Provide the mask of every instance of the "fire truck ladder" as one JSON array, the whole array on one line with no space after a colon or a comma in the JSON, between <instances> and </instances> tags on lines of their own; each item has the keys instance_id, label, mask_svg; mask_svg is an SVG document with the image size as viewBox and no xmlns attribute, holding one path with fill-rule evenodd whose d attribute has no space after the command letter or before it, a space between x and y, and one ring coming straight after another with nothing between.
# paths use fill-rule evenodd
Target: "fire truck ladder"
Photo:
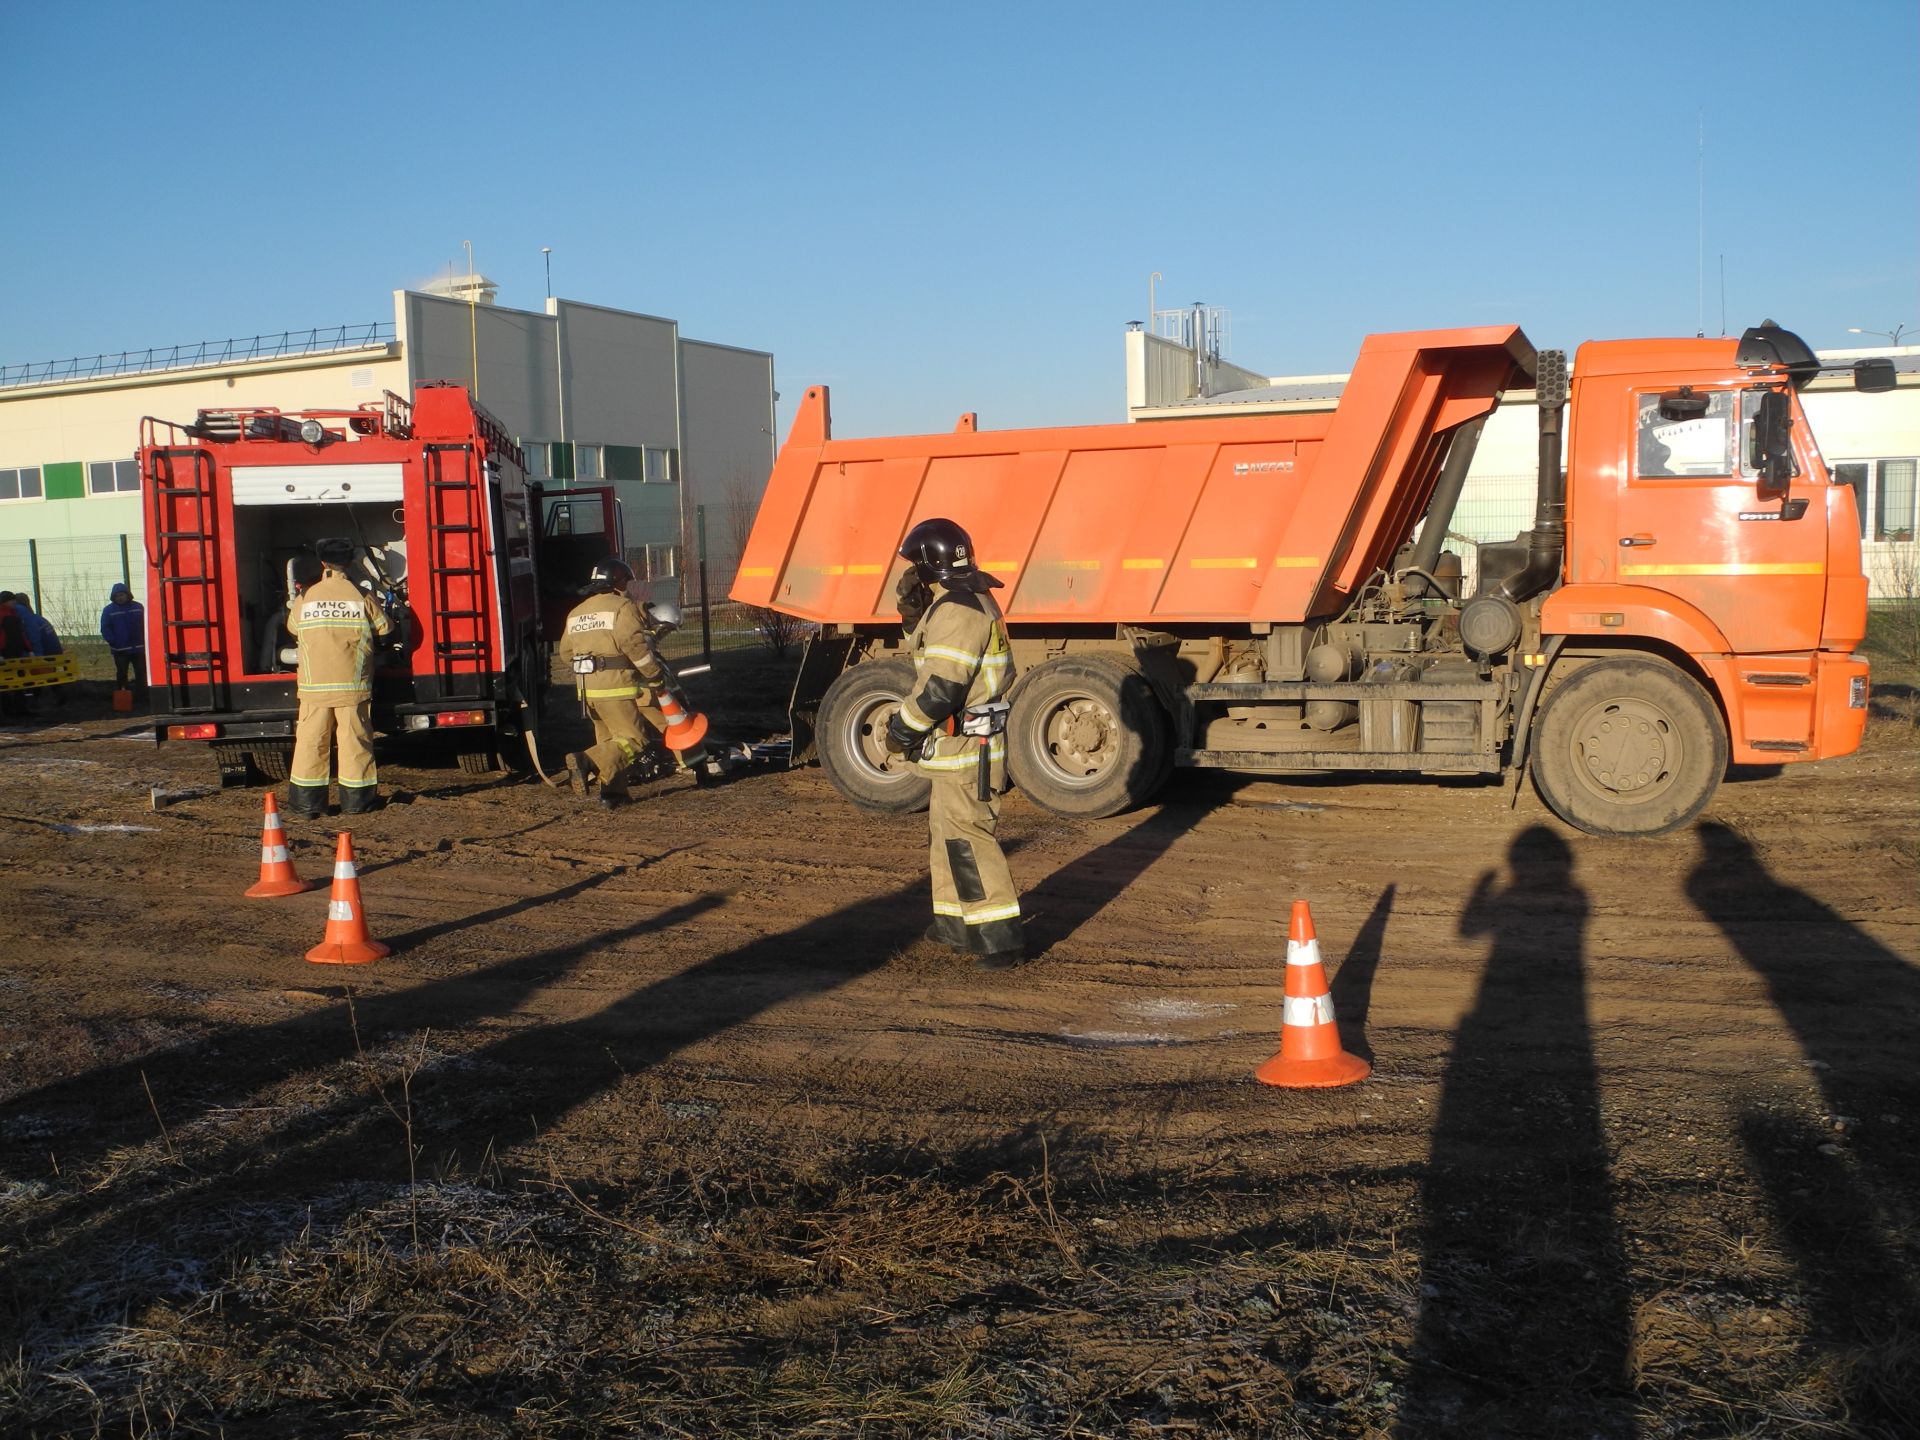
<instances>
[{"instance_id":1,"label":"fire truck ladder","mask_svg":"<svg viewBox=\"0 0 1920 1440\"><path fill-rule=\"evenodd\" d=\"M160 617L162 672L170 709L175 715L227 709L227 669L212 455L208 451L186 447L150 449L150 473L144 478L152 505L153 568L158 574L156 601ZM203 703L195 703L194 687L205 686Z\"/></svg>"},{"instance_id":2,"label":"fire truck ladder","mask_svg":"<svg viewBox=\"0 0 1920 1440\"><path fill-rule=\"evenodd\" d=\"M427 444L425 450L429 576L429 626L436 675L442 697L488 698L488 680L494 668L487 607L487 558L483 526L485 495L474 446L465 444Z\"/></svg>"}]
</instances>

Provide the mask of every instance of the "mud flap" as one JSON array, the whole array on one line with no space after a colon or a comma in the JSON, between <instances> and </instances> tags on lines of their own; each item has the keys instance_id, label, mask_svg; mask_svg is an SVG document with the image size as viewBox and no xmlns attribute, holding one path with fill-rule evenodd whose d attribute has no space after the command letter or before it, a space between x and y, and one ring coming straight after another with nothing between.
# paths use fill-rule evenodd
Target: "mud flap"
<instances>
[{"instance_id":1,"label":"mud flap","mask_svg":"<svg viewBox=\"0 0 1920 1440\"><path fill-rule=\"evenodd\" d=\"M820 704L826 691L847 667L858 637L815 633L805 644L789 708L789 719L792 739L788 763L790 767L799 767L817 759L815 722Z\"/></svg>"}]
</instances>

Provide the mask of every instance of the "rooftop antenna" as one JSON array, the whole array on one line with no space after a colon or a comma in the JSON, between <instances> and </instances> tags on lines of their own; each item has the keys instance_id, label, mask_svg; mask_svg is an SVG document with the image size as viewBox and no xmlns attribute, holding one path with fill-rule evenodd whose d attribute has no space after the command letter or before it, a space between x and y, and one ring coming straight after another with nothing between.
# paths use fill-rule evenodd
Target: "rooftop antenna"
<instances>
[{"instance_id":1,"label":"rooftop antenna","mask_svg":"<svg viewBox=\"0 0 1920 1440\"><path fill-rule=\"evenodd\" d=\"M1720 335L1723 339L1727 335L1726 314L1726 300L1724 252L1719 257L1720 305Z\"/></svg>"}]
</instances>

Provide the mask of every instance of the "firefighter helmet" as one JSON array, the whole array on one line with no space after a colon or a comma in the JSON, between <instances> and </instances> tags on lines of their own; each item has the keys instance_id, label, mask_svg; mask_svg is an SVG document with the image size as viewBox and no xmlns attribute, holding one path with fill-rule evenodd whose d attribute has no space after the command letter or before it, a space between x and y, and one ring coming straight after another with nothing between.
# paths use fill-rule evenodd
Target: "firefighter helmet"
<instances>
[{"instance_id":1,"label":"firefighter helmet","mask_svg":"<svg viewBox=\"0 0 1920 1440\"><path fill-rule=\"evenodd\" d=\"M912 564L922 579L929 582L949 580L975 574L976 564L972 542L967 532L955 522L945 518L932 518L922 522L909 531L897 553Z\"/></svg>"},{"instance_id":2,"label":"firefighter helmet","mask_svg":"<svg viewBox=\"0 0 1920 1440\"><path fill-rule=\"evenodd\" d=\"M343 571L353 562L358 547L349 538L322 538L316 542L315 553L322 564Z\"/></svg>"},{"instance_id":3,"label":"firefighter helmet","mask_svg":"<svg viewBox=\"0 0 1920 1440\"><path fill-rule=\"evenodd\" d=\"M683 614L678 604L670 600L654 600L647 602L644 608L657 633L663 635L678 629L683 623Z\"/></svg>"},{"instance_id":4,"label":"firefighter helmet","mask_svg":"<svg viewBox=\"0 0 1920 1440\"><path fill-rule=\"evenodd\" d=\"M610 556L595 564L589 576L589 591L624 592L634 579L630 566L619 556Z\"/></svg>"}]
</instances>

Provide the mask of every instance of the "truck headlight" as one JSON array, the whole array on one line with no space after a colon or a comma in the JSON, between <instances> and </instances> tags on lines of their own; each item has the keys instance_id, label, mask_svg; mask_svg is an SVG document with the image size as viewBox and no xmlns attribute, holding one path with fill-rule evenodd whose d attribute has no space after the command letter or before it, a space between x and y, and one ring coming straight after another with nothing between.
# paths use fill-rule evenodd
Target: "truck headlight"
<instances>
[{"instance_id":1,"label":"truck headlight","mask_svg":"<svg viewBox=\"0 0 1920 1440\"><path fill-rule=\"evenodd\" d=\"M299 425L299 435L302 441L311 446L320 446L327 435L321 422L315 419L307 419Z\"/></svg>"}]
</instances>

